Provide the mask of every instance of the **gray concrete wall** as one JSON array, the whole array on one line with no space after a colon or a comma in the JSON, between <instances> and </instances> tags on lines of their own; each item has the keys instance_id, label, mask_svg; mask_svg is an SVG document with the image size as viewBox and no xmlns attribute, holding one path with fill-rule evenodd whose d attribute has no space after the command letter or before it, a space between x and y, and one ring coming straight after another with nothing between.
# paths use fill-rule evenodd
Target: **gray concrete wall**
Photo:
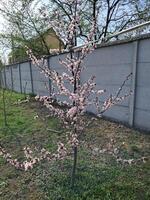
<instances>
[{"instance_id":1,"label":"gray concrete wall","mask_svg":"<svg viewBox=\"0 0 150 200\"><path fill-rule=\"evenodd\" d=\"M143 40L139 41L139 47L138 54L137 67L136 88L135 107L135 112L134 125L145 129L145 128L150 130L150 39L146 39L148 40Z\"/></svg>"},{"instance_id":2,"label":"gray concrete wall","mask_svg":"<svg viewBox=\"0 0 150 200\"><path fill-rule=\"evenodd\" d=\"M114 106L103 114L108 117L114 120L120 121L128 124L132 126L136 127L150 131L150 72L150 36L146 37L140 38L129 41L116 42L111 44L105 45L99 47L91 54L86 58L84 63L87 68L82 72L81 79L82 84L92 75L96 75L96 80L97 88L102 89L106 89L106 93L102 96L101 101L103 102L108 97L110 93L115 94L128 74L133 73L132 78L126 82L122 95L127 94L131 89L134 93L127 99L121 103ZM48 95L52 87L56 87L39 71L39 69L32 65L31 62L26 62L18 64L9 66L7 66L0 76L3 78L3 85L10 89L14 90L18 92L35 93L33 94ZM62 54L60 55L56 55L49 57L49 67L61 73L65 71L64 67L59 64L59 59L64 59L67 54ZM92 106L87 109L91 112L95 112ZM66 97L62 97L63 100L67 100Z\"/></svg>"},{"instance_id":3,"label":"gray concrete wall","mask_svg":"<svg viewBox=\"0 0 150 200\"><path fill-rule=\"evenodd\" d=\"M133 47L132 43L128 43L130 44L123 44L115 46L110 46L98 49L89 56L87 58L85 61L87 68L82 74L82 78L81 79L83 82L92 75L96 75L96 80L97 88L104 89L106 89L106 94L102 96L101 100L102 102L107 98L108 98L110 94L115 94L118 90L122 83L125 79L127 75L131 73L132 68L133 52ZM129 104L130 98L127 99L120 104L116 106L114 106L110 109L104 113L104 116L112 118L116 120L120 119L119 120L127 123L129 120ZM122 93L127 93L130 91L131 85L131 80L126 84ZM93 111L93 110L92 106L89 110L89 111Z\"/></svg>"}]
</instances>

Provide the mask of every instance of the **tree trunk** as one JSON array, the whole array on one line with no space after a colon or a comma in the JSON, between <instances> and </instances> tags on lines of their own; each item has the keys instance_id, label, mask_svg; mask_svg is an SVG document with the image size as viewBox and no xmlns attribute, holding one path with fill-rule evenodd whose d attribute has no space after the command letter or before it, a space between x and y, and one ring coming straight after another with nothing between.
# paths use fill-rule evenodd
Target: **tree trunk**
<instances>
[{"instance_id":1,"label":"tree trunk","mask_svg":"<svg viewBox=\"0 0 150 200\"><path fill-rule=\"evenodd\" d=\"M72 156L74 156L73 161L72 173L71 178L71 188L73 188L75 183L76 167L77 163L77 146L75 146L73 150L74 155Z\"/></svg>"},{"instance_id":2,"label":"tree trunk","mask_svg":"<svg viewBox=\"0 0 150 200\"><path fill-rule=\"evenodd\" d=\"M7 126L7 122L6 111L5 98L5 89L3 87L2 91L3 95L2 93L3 103L3 107L4 121L4 125Z\"/></svg>"}]
</instances>

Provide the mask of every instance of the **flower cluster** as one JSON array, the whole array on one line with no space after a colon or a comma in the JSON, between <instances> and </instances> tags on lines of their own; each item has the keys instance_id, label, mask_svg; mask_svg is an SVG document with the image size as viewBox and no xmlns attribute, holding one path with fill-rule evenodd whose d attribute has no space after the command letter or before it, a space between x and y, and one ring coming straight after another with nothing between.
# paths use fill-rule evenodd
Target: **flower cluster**
<instances>
[{"instance_id":1,"label":"flower cluster","mask_svg":"<svg viewBox=\"0 0 150 200\"><path fill-rule=\"evenodd\" d=\"M111 139L109 143L107 144L105 148L102 149L93 147L94 146L90 147L91 151L92 149L93 155L104 154L108 154L114 157L117 163L119 163L123 165L127 165L127 164L129 165L134 164L143 163L147 162L149 158L144 156L137 158L132 158L126 159L122 157L124 156L121 156L121 150L125 143L123 142L119 147L117 144L116 140L112 139ZM88 147L89 149L89 146Z\"/></svg>"},{"instance_id":2,"label":"flower cluster","mask_svg":"<svg viewBox=\"0 0 150 200\"><path fill-rule=\"evenodd\" d=\"M71 133L70 138L68 142L68 144L72 145L70 146L73 147L77 147L79 144L78 135L76 134L72 134Z\"/></svg>"},{"instance_id":3,"label":"flower cluster","mask_svg":"<svg viewBox=\"0 0 150 200\"><path fill-rule=\"evenodd\" d=\"M33 152L29 147L25 147L24 149L24 153L26 160L22 162L20 162L16 159L13 159L11 155L5 151L1 146L0 149L0 155L10 164L16 168L22 170L26 171L32 169L35 165L44 160L52 161L57 160L63 160L67 155L67 149L63 143L59 142L58 145L58 147L56 153L52 153L43 148L38 155L40 156L35 156L34 157Z\"/></svg>"}]
</instances>

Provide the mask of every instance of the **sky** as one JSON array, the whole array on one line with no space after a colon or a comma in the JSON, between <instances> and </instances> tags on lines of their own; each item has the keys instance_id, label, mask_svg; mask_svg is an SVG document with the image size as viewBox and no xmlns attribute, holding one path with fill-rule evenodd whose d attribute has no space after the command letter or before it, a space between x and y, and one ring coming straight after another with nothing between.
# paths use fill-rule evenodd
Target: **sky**
<instances>
[{"instance_id":1,"label":"sky","mask_svg":"<svg viewBox=\"0 0 150 200\"><path fill-rule=\"evenodd\" d=\"M4 23L4 19L2 15L0 15L0 33L2 30L3 25L2 24Z\"/></svg>"},{"instance_id":2,"label":"sky","mask_svg":"<svg viewBox=\"0 0 150 200\"><path fill-rule=\"evenodd\" d=\"M5 21L3 16L2 16L0 12L0 31L1 31L3 26L2 25L4 22ZM2 2L5 2L5 4L8 4L10 0L0 0L0 8L2 8Z\"/></svg>"},{"instance_id":3,"label":"sky","mask_svg":"<svg viewBox=\"0 0 150 200\"><path fill-rule=\"evenodd\" d=\"M5 64L7 61L7 56L10 51L11 50L5 49L0 46L0 57L3 61ZM0 14L0 33L3 33L4 24L5 20L1 13ZM2 1L0 0L0 9L2 6L1 5ZM10 0L5 0L5 3L8 3L9 1Z\"/></svg>"},{"instance_id":4,"label":"sky","mask_svg":"<svg viewBox=\"0 0 150 200\"><path fill-rule=\"evenodd\" d=\"M4 61L2 62L7 63L7 59L8 61L7 57L8 53L9 55L10 50L2 48L1 46L0 49L0 58ZM3 33L3 25L5 20L4 19L2 15L0 15L0 33Z\"/></svg>"}]
</instances>

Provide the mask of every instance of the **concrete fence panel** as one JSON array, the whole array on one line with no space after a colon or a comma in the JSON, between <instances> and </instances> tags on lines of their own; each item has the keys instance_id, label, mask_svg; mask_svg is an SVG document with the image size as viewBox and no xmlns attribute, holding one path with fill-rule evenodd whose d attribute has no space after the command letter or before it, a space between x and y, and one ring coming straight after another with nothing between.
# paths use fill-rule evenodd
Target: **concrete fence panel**
<instances>
[{"instance_id":1,"label":"concrete fence panel","mask_svg":"<svg viewBox=\"0 0 150 200\"><path fill-rule=\"evenodd\" d=\"M3 74L3 80L5 87L9 89L13 89L13 85L12 74L12 68L10 67L6 67Z\"/></svg>"},{"instance_id":2,"label":"concrete fence panel","mask_svg":"<svg viewBox=\"0 0 150 200\"><path fill-rule=\"evenodd\" d=\"M132 90L132 95L124 101L112 107L112 108L105 112L104 116L108 117L114 120L123 122L135 127L141 128L150 131L150 70L150 35L146 35L139 38L135 38L131 40L121 41L114 42L100 46L87 57L84 61L85 69L81 75L81 83L83 83L89 79L92 75L96 75L96 87L99 89L106 89L106 93L100 98L101 104L108 98L110 94L115 95L118 90L123 82L130 73L132 73L132 77L127 81L123 89L121 94L122 96ZM18 92L32 93L36 94L45 95L49 95L50 92L53 92L53 83L41 73L39 69L36 67L29 61L29 62L20 63L12 65L6 66L4 70L2 70L1 75L1 83L5 87L12 89ZM66 71L65 67L61 65L59 61L66 59L67 53L58 55L54 55L47 58L49 68L56 71L60 74ZM96 113L94 106L90 106L87 110ZM65 85L66 87L71 90L73 89L66 80ZM68 100L65 96L60 98L60 100ZM79 52L74 55L78 56ZM54 91L57 92L57 89Z\"/></svg>"},{"instance_id":3,"label":"concrete fence panel","mask_svg":"<svg viewBox=\"0 0 150 200\"><path fill-rule=\"evenodd\" d=\"M23 63L20 65L21 71L22 86L22 89L23 93L32 93L32 89L31 78L30 63L31 62L27 62Z\"/></svg>"},{"instance_id":4,"label":"concrete fence panel","mask_svg":"<svg viewBox=\"0 0 150 200\"><path fill-rule=\"evenodd\" d=\"M138 57L137 66L137 71L136 90L135 107L135 111L134 124L135 126L141 128L145 129L145 128L150 130L150 88L150 39L145 39L147 40L140 40L139 43Z\"/></svg>"},{"instance_id":5,"label":"concrete fence panel","mask_svg":"<svg viewBox=\"0 0 150 200\"><path fill-rule=\"evenodd\" d=\"M12 67L13 81L13 90L19 92L20 92L20 81L19 70L18 63L17 65L13 65Z\"/></svg>"}]
</instances>

